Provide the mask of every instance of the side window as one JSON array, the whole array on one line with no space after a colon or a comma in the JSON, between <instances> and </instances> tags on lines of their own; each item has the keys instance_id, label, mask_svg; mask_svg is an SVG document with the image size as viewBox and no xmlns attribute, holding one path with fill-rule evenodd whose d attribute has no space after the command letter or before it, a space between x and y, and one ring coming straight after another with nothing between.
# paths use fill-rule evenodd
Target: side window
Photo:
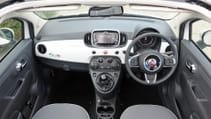
<instances>
[{"instance_id":1,"label":"side window","mask_svg":"<svg viewBox=\"0 0 211 119\"><path fill-rule=\"evenodd\" d=\"M199 20L192 23L192 34L191 32L192 36L191 35L192 39L192 40L207 57L211 60L211 23L208 22L203 20Z\"/></svg>"},{"instance_id":2,"label":"side window","mask_svg":"<svg viewBox=\"0 0 211 119\"><path fill-rule=\"evenodd\" d=\"M23 39L23 26L22 22L16 19L8 19L4 21L0 24L0 61L9 53L11 49L13 49L18 42Z\"/></svg>"}]
</instances>

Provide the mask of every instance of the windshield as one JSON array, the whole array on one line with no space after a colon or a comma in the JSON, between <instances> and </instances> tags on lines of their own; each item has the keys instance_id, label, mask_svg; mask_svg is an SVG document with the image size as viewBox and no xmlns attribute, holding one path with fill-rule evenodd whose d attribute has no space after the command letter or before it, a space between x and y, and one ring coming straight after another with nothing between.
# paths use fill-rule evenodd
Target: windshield
<instances>
[{"instance_id":1,"label":"windshield","mask_svg":"<svg viewBox=\"0 0 211 119\"><path fill-rule=\"evenodd\" d=\"M132 5L124 5L126 6L122 6L123 10L123 15L137 16L141 16L152 17L163 19L171 19L173 18L181 12L185 12L177 9L173 9L161 7L144 6ZM40 9L36 9L36 12L34 12L35 14L44 19L48 19L66 17L74 17L85 16L89 16L89 9L94 6L76 5L72 5L70 6L56 7L54 8L52 7Z\"/></svg>"}]
</instances>

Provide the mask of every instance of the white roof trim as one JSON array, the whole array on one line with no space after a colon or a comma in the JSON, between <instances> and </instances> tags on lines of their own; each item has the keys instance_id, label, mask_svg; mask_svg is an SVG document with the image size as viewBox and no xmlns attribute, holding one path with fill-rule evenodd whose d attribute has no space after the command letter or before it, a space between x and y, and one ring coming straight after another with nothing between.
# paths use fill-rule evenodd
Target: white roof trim
<instances>
[{"instance_id":1,"label":"white roof trim","mask_svg":"<svg viewBox=\"0 0 211 119\"><path fill-rule=\"evenodd\" d=\"M186 3L180 2L169 1L151 0L121 0L123 1L117 0L106 0L108 1L102 0L44 0L42 1L31 1L13 4L14 5L10 5L1 9L0 10L0 17L1 17L11 12L13 12L19 10L34 8L37 8L51 6L57 6L77 4L92 5L128 5L133 4L140 5L155 6L172 8L181 9L187 10L202 14L211 20L211 12L208 10L200 6L193 4Z\"/></svg>"}]
</instances>

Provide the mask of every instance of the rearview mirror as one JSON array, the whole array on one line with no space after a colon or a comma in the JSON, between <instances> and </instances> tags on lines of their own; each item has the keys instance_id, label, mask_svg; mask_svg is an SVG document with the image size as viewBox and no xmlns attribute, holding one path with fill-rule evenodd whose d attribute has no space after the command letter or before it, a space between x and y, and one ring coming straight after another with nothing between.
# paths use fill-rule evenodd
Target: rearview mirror
<instances>
[{"instance_id":1,"label":"rearview mirror","mask_svg":"<svg viewBox=\"0 0 211 119\"><path fill-rule=\"evenodd\" d=\"M98 6L94 7L91 7L89 10L89 16L94 17L100 17L115 16L121 15L123 14L123 10L122 6L107 6L109 7L103 6Z\"/></svg>"}]
</instances>

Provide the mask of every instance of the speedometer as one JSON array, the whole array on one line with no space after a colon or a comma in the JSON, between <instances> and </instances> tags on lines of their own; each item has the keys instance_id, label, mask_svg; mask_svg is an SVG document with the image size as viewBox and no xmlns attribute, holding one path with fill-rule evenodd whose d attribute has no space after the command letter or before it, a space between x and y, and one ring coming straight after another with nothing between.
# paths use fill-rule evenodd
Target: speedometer
<instances>
[{"instance_id":1,"label":"speedometer","mask_svg":"<svg viewBox=\"0 0 211 119\"><path fill-rule=\"evenodd\" d=\"M149 36L147 37L143 37L145 38L140 39L140 41L139 41L141 45L146 46L148 46L152 45L155 39L155 37Z\"/></svg>"}]
</instances>

